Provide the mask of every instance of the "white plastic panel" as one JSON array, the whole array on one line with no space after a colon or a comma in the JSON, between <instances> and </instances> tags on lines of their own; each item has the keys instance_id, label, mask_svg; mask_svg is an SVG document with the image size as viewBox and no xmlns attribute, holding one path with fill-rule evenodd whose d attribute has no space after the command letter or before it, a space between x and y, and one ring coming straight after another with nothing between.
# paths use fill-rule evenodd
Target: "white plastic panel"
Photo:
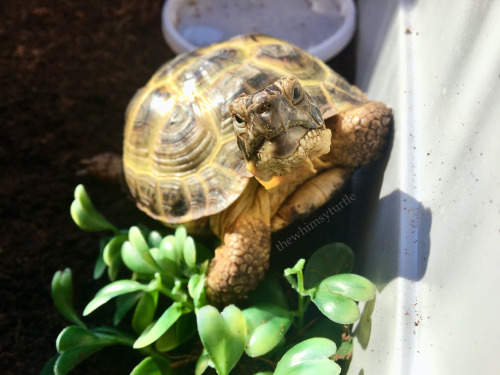
<instances>
[{"instance_id":1,"label":"white plastic panel","mask_svg":"<svg viewBox=\"0 0 500 375\"><path fill-rule=\"evenodd\" d=\"M390 152L386 159L359 171L354 179L356 202L350 243L357 253L358 271L377 283L378 294L370 322L365 318L356 328L359 334L349 374L359 375L444 374L496 374L499 370L500 326L498 316L500 301L496 292L500 281L500 1L412 1L358 0L359 19L357 84L368 92L368 97L388 103L394 110L395 130Z\"/></svg>"}]
</instances>

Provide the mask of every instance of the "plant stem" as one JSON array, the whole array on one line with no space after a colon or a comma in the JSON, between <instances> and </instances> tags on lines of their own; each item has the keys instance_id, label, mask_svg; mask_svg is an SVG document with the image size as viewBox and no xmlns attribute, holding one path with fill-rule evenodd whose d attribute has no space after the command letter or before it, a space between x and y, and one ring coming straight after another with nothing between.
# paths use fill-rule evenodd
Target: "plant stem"
<instances>
[{"instance_id":1,"label":"plant stem","mask_svg":"<svg viewBox=\"0 0 500 375\"><path fill-rule=\"evenodd\" d=\"M297 274L298 288L298 293L299 297L298 304L298 322L299 330L302 329L304 321L304 294L303 296L304 288L304 284L303 273L301 269Z\"/></svg>"}]
</instances>

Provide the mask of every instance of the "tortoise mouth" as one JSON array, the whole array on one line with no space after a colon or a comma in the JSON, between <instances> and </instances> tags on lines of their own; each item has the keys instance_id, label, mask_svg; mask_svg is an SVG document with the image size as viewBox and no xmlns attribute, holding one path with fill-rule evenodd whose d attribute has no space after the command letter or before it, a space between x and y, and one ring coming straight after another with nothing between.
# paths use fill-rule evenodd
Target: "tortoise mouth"
<instances>
[{"instance_id":1,"label":"tortoise mouth","mask_svg":"<svg viewBox=\"0 0 500 375\"><path fill-rule=\"evenodd\" d=\"M326 134L326 128L314 129L307 129L301 126L297 126L286 131L281 132L277 135L269 140L263 143L256 154L256 164L268 163L274 159L283 161L287 160L291 161L297 157L301 156L305 157L309 156L309 151L315 149L315 145L319 144Z\"/></svg>"},{"instance_id":2,"label":"tortoise mouth","mask_svg":"<svg viewBox=\"0 0 500 375\"><path fill-rule=\"evenodd\" d=\"M318 129L305 129L301 137L295 138L293 142L294 146L289 149L287 153L279 155L273 152L273 148L269 144L273 142L266 141L253 160L247 162L247 170L254 175L261 184L267 189L273 188L277 186L302 179L316 172L313 163L313 159L330 151L331 139L331 130L326 128ZM282 141L283 134L277 140ZM288 131L286 136L290 135Z\"/></svg>"}]
</instances>

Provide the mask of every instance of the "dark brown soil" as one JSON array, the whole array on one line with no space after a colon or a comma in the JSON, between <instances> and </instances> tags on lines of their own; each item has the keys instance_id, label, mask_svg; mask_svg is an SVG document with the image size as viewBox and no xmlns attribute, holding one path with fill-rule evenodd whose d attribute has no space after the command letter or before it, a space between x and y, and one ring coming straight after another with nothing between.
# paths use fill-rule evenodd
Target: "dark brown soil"
<instances>
[{"instance_id":1,"label":"dark brown soil","mask_svg":"<svg viewBox=\"0 0 500 375\"><path fill-rule=\"evenodd\" d=\"M90 1L86 0L5 0L0 3L0 216L0 367L3 374L38 374L46 361L55 354L55 338L68 323L54 309L50 294L50 285L53 274L58 270L71 267L75 280L75 302L79 312L99 287L92 278L92 271L97 252L100 235L81 232L73 223L68 212L75 186L84 182L97 207L113 222L122 227L149 220L135 208L122 187L90 178L77 177L81 159L106 151L121 152L123 116L127 103L134 93L162 63L173 56L163 40L160 25L161 0ZM112 350L85 363L73 373L108 374L127 374L131 368L105 368L106 356L117 356L116 352ZM331 64L342 74L352 81L353 53L352 45Z\"/></svg>"}]
</instances>

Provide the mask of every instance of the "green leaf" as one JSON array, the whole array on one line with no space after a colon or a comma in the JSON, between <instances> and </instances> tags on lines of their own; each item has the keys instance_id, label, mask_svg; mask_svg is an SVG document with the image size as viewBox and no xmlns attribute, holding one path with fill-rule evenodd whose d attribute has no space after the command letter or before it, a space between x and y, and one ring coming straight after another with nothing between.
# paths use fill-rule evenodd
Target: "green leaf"
<instances>
[{"instance_id":1,"label":"green leaf","mask_svg":"<svg viewBox=\"0 0 500 375\"><path fill-rule=\"evenodd\" d=\"M107 329L107 330L100 329L89 330L85 328L76 326L71 326L64 329L59 335L56 342L56 348L60 354L55 363L54 369L55 375L61 375L66 374L87 357L99 350L105 347L118 344L127 345L131 344L131 337L116 330Z\"/></svg>"},{"instance_id":2,"label":"green leaf","mask_svg":"<svg viewBox=\"0 0 500 375\"><path fill-rule=\"evenodd\" d=\"M79 184L75 189L74 196L75 200L72 202L70 210L74 222L82 229L86 231L95 231L110 230L116 233L119 230L108 221L96 210L87 193L83 185Z\"/></svg>"},{"instance_id":3,"label":"green leaf","mask_svg":"<svg viewBox=\"0 0 500 375\"><path fill-rule=\"evenodd\" d=\"M129 375L167 375L174 374L170 367L167 358L163 359L150 357L147 357L136 366Z\"/></svg>"},{"instance_id":4,"label":"green leaf","mask_svg":"<svg viewBox=\"0 0 500 375\"><path fill-rule=\"evenodd\" d=\"M288 369L277 372L275 371L274 375L315 375L320 374L337 375L341 373L341 369L339 365L333 361L328 359L320 359L318 360L301 363Z\"/></svg>"},{"instance_id":5,"label":"green leaf","mask_svg":"<svg viewBox=\"0 0 500 375\"><path fill-rule=\"evenodd\" d=\"M196 266L196 250L194 241L192 237L188 236L185 240L183 248L183 255L184 261L190 270L195 270Z\"/></svg>"},{"instance_id":6,"label":"green leaf","mask_svg":"<svg viewBox=\"0 0 500 375\"><path fill-rule=\"evenodd\" d=\"M359 309L356 303L352 300L339 294L333 294L323 287L323 289L320 283L320 287L312 300L323 314L334 322L342 324L351 324L358 320L360 315Z\"/></svg>"},{"instance_id":7,"label":"green leaf","mask_svg":"<svg viewBox=\"0 0 500 375\"><path fill-rule=\"evenodd\" d=\"M286 310L289 308L286 296L284 292L281 284L277 278L273 275L269 273L262 282L260 282L256 289L252 291L248 294L248 305L267 304L272 304L280 307Z\"/></svg>"},{"instance_id":8,"label":"green leaf","mask_svg":"<svg viewBox=\"0 0 500 375\"><path fill-rule=\"evenodd\" d=\"M40 375L55 375L54 369L55 365L56 362L59 356L60 355L55 355L48 361L45 364L41 371Z\"/></svg>"},{"instance_id":9,"label":"green leaf","mask_svg":"<svg viewBox=\"0 0 500 375\"><path fill-rule=\"evenodd\" d=\"M128 235L129 240L132 245L141 253L147 253L149 249L149 247L141 231L138 226L134 226L130 228Z\"/></svg>"},{"instance_id":10,"label":"green leaf","mask_svg":"<svg viewBox=\"0 0 500 375\"><path fill-rule=\"evenodd\" d=\"M158 295L158 291L152 291L143 293L136 307L132 320L132 327L136 333L141 333L150 325L153 320L157 305Z\"/></svg>"},{"instance_id":11,"label":"green leaf","mask_svg":"<svg viewBox=\"0 0 500 375\"><path fill-rule=\"evenodd\" d=\"M100 249L94 268L93 276L94 280L96 280L100 278L105 271L106 269L106 265L103 258L103 250L105 246L105 244L110 241L109 240L108 238L102 238L100 242Z\"/></svg>"},{"instance_id":12,"label":"green leaf","mask_svg":"<svg viewBox=\"0 0 500 375\"><path fill-rule=\"evenodd\" d=\"M245 319L240 309L233 305L227 306L220 315L218 311L215 307L208 305L200 309L197 316L198 330L202 343L215 367L218 375L227 375L236 364L244 351L247 329Z\"/></svg>"},{"instance_id":13,"label":"green leaf","mask_svg":"<svg viewBox=\"0 0 500 375\"><path fill-rule=\"evenodd\" d=\"M160 267L162 276L166 279L167 284L172 286L178 271L178 267L176 263L167 257L166 257L164 253L157 248L150 248L149 252L155 261Z\"/></svg>"},{"instance_id":14,"label":"green leaf","mask_svg":"<svg viewBox=\"0 0 500 375\"><path fill-rule=\"evenodd\" d=\"M336 346L333 341L323 338L312 338L297 344L286 352L278 363L275 370L274 375L306 375L329 374L336 375L340 374L341 369L337 364L328 358L336 353Z\"/></svg>"},{"instance_id":15,"label":"green leaf","mask_svg":"<svg viewBox=\"0 0 500 375\"><path fill-rule=\"evenodd\" d=\"M155 273L161 270L161 269L154 260L148 250L142 252L137 248L131 243L131 242L127 241L122 244L121 253L122 259L125 264L128 268L134 272L141 274L145 274L150 275Z\"/></svg>"},{"instance_id":16,"label":"green leaf","mask_svg":"<svg viewBox=\"0 0 500 375\"><path fill-rule=\"evenodd\" d=\"M204 349L201 354L197 361L195 369L195 375L202 375L206 370L209 366L211 362L210 363L210 358L206 349Z\"/></svg>"},{"instance_id":17,"label":"green leaf","mask_svg":"<svg viewBox=\"0 0 500 375\"><path fill-rule=\"evenodd\" d=\"M176 249L176 240L174 236L172 235L166 235L162 240L159 246L159 250L163 252L164 252L165 256L167 257L176 263L179 264L180 258L178 253Z\"/></svg>"},{"instance_id":18,"label":"green leaf","mask_svg":"<svg viewBox=\"0 0 500 375\"><path fill-rule=\"evenodd\" d=\"M375 285L367 279L361 276L354 274L340 274L338 275L332 276L324 280L321 284L325 285L329 292L341 294L356 301L366 301L375 297L376 293Z\"/></svg>"},{"instance_id":19,"label":"green leaf","mask_svg":"<svg viewBox=\"0 0 500 375\"><path fill-rule=\"evenodd\" d=\"M108 267L108 275L111 281L115 281L122 263L121 256L121 248L123 244L128 238L128 233L122 233L111 238L111 239L106 245L103 252L103 257L104 261Z\"/></svg>"},{"instance_id":20,"label":"green leaf","mask_svg":"<svg viewBox=\"0 0 500 375\"><path fill-rule=\"evenodd\" d=\"M148 291L149 289L148 285L145 285L132 280L119 280L107 285L98 291L93 299L89 303L84 310L83 315L85 316L89 314L93 311L113 298L125 294L140 291Z\"/></svg>"},{"instance_id":21,"label":"green leaf","mask_svg":"<svg viewBox=\"0 0 500 375\"><path fill-rule=\"evenodd\" d=\"M176 321L174 325L169 328L155 343L155 347L158 351L163 352L167 352L171 350L176 348L191 338L197 331L196 323L196 319L194 314L184 314Z\"/></svg>"},{"instance_id":22,"label":"green leaf","mask_svg":"<svg viewBox=\"0 0 500 375\"><path fill-rule=\"evenodd\" d=\"M265 371L267 372L260 372L253 374L256 375L273 375L273 373L269 371Z\"/></svg>"},{"instance_id":23,"label":"green leaf","mask_svg":"<svg viewBox=\"0 0 500 375\"><path fill-rule=\"evenodd\" d=\"M196 312L202 307L208 304L206 296L205 287L205 275L195 274L190 277L188 284L188 290L189 294L193 300Z\"/></svg>"},{"instance_id":24,"label":"green leaf","mask_svg":"<svg viewBox=\"0 0 500 375\"><path fill-rule=\"evenodd\" d=\"M187 233L185 227L182 225L180 225L176 228L175 233L175 248L177 252L179 260L180 259L182 259L182 255L184 247L184 244L187 237Z\"/></svg>"},{"instance_id":25,"label":"green leaf","mask_svg":"<svg viewBox=\"0 0 500 375\"><path fill-rule=\"evenodd\" d=\"M374 298L376 291L375 286L367 279L358 275L350 274L340 274L330 277L322 281L318 286L314 288L311 299L318 307L323 314L333 321L342 324L349 324L353 323L359 319L360 313L358 306L354 301L365 301Z\"/></svg>"},{"instance_id":26,"label":"green leaf","mask_svg":"<svg viewBox=\"0 0 500 375\"><path fill-rule=\"evenodd\" d=\"M148 235L148 239L147 241L150 248L157 248L159 247L163 237L162 236L158 231L151 231Z\"/></svg>"},{"instance_id":27,"label":"green leaf","mask_svg":"<svg viewBox=\"0 0 500 375\"><path fill-rule=\"evenodd\" d=\"M256 357L266 354L279 344L288 330L292 322L291 316L289 312L274 305L261 305L248 308L242 311L245 318L248 330L245 352L251 357Z\"/></svg>"},{"instance_id":28,"label":"green leaf","mask_svg":"<svg viewBox=\"0 0 500 375\"><path fill-rule=\"evenodd\" d=\"M305 288L311 288L319 283L324 279L330 276L342 273L348 273L351 271L354 261L354 254L350 247L342 243L333 243L324 246L315 251L308 260L304 272L304 278Z\"/></svg>"},{"instance_id":29,"label":"green leaf","mask_svg":"<svg viewBox=\"0 0 500 375\"><path fill-rule=\"evenodd\" d=\"M142 348L152 343L162 336L179 318L182 315L187 312L188 312L184 306L184 304L179 302L174 302L162 315L155 323L150 325L139 337L135 342L133 346L136 349Z\"/></svg>"},{"instance_id":30,"label":"green leaf","mask_svg":"<svg viewBox=\"0 0 500 375\"><path fill-rule=\"evenodd\" d=\"M113 323L115 326L119 324L123 318L132 307L138 302L142 295L142 292L134 292L125 295L121 295L117 297L116 302L117 308L115 311L113 318Z\"/></svg>"},{"instance_id":31,"label":"green leaf","mask_svg":"<svg viewBox=\"0 0 500 375\"><path fill-rule=\"evenodd\" d=\"M85 324L80 319L76 313L73 306L73 282L71 269L67 268L63 271L57 271L52 280L52 297L56 308L61 314L63 316L70 321L80 326L85 327Z\"/></svg>"}]
</instances>

